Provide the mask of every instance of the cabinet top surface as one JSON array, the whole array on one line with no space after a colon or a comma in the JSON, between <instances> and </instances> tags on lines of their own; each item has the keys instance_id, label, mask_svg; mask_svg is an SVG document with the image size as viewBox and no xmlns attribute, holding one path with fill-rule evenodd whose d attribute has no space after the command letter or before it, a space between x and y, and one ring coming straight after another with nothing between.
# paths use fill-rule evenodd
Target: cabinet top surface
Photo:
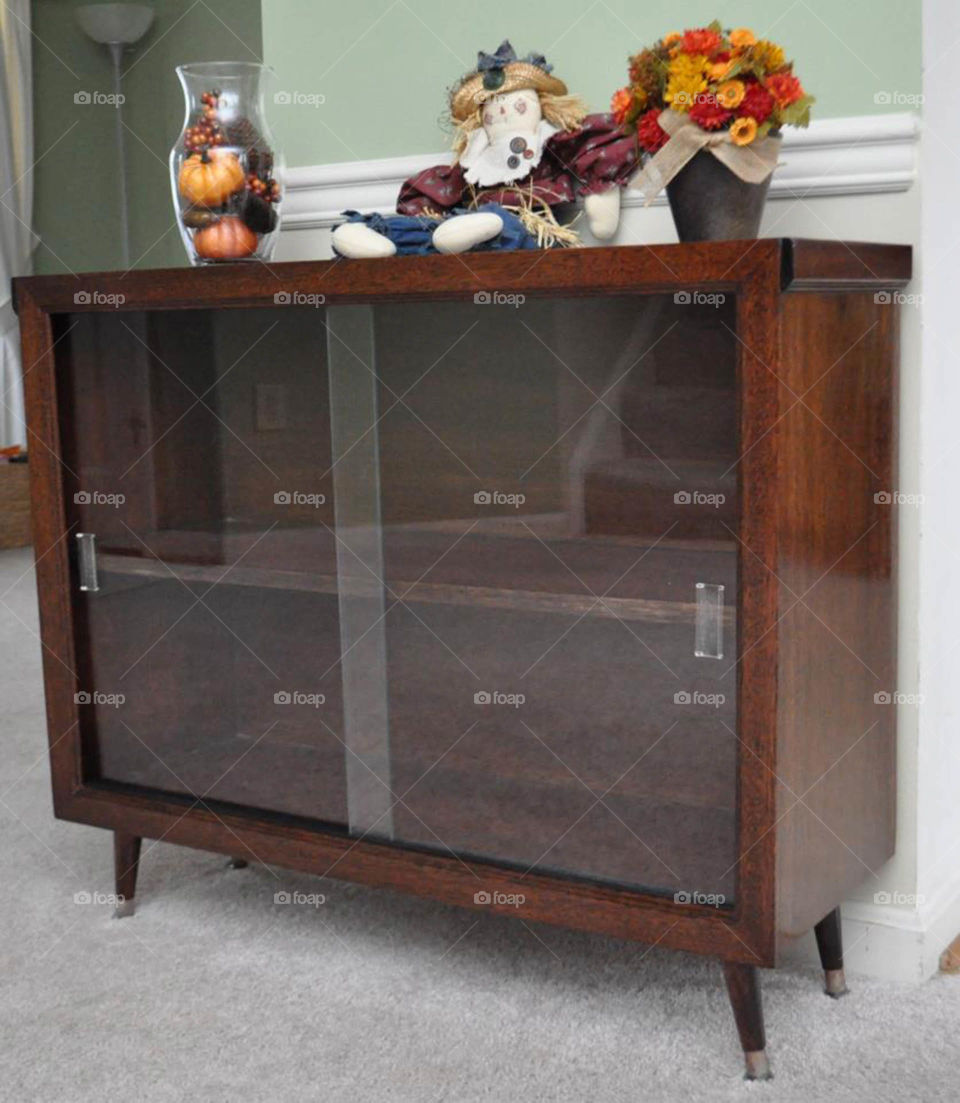
<instances>
[{"instance_id":1,"label":"cabinet top surface","mask_svg":"<svg viewBox=\"0 0 960 1103\"><path fill-rule=\"evenodd\" d=\"M291 303L299 293L342 302L393 298L451 298L486 291L566 295L672 290L690 286L717 285L733 289L749 280L769 281L779 290L866 290L903 287L912 275L912 248L908 245L762 237L756 240L642 245L355 260L335 259L276 263L244 262L212 266L21 277L13 281L15 305L29 297L39 308L51 311L191 307Z\"/></svg>"}]
</instances>

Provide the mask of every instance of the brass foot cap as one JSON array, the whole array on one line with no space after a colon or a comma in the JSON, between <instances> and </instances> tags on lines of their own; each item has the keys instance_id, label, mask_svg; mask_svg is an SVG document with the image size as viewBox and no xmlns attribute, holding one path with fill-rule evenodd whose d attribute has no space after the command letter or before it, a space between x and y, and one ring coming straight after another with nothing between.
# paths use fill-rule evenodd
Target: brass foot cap
<instances>
[{"instance_id":1,"label":"brass foot cap","mask_svg":"<svg viewBox=\"0 0 960 1103\"><path fill-rule=\"evenodd\" d=\"M135 912L135 903L134 899L122 899L117 902L112 918L119 919L133 916Z\"/></svg>"},{"instance_id":2,"label":"brass foot cap","mask_svg":"<svg viewBox=\"0 0 960 1103\"><path fill-rule=\"evenodd\" d=\"M848 993L848 989L845 980L844 968L840 969L824 970L825 984L825 993L832 998L837 999Z\"/></svg>"},{"instance_id":3,"label":"brass foot cap","mask_svg":"<svg viewBox=\"0 0 960 1103\"><path fill-rule=\"evenodd\" d=\"M746 1051L744 1055L746 1068L744 1079L749 1080L771 1080L773 1076L765 1050Z\"/></svg>"}]
</instances>

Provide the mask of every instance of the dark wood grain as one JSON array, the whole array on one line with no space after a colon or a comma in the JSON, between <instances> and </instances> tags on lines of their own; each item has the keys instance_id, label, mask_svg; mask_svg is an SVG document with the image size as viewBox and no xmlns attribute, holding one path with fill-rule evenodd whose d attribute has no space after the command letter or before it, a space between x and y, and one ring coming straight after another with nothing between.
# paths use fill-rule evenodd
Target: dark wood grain
<instances>
[{"instance_id":1,"label":"dark wood grain","mask_svg":"<svg viewBox=\"0 0 960 1103\"><path fill-rule=\"evenodd\" d=\"M912 246L872 243L785 239L784 244L783 280L785 290L831 290L838 291L877 290L903 287L910 281L912 273Z\"/></svg>"},{"instance_id":2,"label":"dark wood grain","mask_svg":"<svg viewBox=\"0 0 960 1103\"><path fill-rule=\"evenodd\" d=\"M781 338L778 503L779 552L774 568L779 590L779 685L777 778L779 929L785 939L802 935L859 884L870 880L893 851L895 842L896 706L891 702L895 693L896 625L894 541L896 507L877 497L896 493L895 399L898 353L897 306L875 302L873 293L784 295L781 307Z\"/></svg>"},{"instance_id":3,"label":"dark wood grain","mask_svg":"<svg viewBox=\"0 0 960 1103\"><path fill-rule=\"evenodd\" d=\"M142 839L138 836L134 836L119 831L114 833L114 856L115 890L119 905L127 905L125 910L129 915L136 893Z\"/></svg>"},{"instance_id":4,"label":"dark wood grain","mask_svg":"<svg viewBox=\"0 0 960 1103\"><path fill-rule=\"evenodd\" d=\"M35 278L15 281L24 347L33 505L55 814L138 838L152 838L398 889L439 900L703 953L746 966L774 964L778 928L792 935L815 924L892 849L893 709L873 706L874 683L893 689L891 512L872 501L873 489L892 489L894 366L897 354L896 307L874 303L872 291L900 285L909 277L909 249L769 239L756 241L348 262L320 262ZM75 694L83 682L88 646L77 607L67 495L79 477L62 467L62 450L82 447L51 342L66 331L63 317L99 309L73 301L77 289L125 295L117 313L135 326L139 311L267 307L283 292L324 295L328 303L470 301L479 289L534 298L667 294L701 288L734 296L735 310L718 318L696 354L664 348L663 369L689 374L703 463L723 458L730 434L711 421L708 389L725 386L728 365L736 374L735 508L708 532L727 562L739 550L736 621L740 645L728 675L737 682L735 851L728 871L735 888L732 908L693 905L667 895L419 849L431 841L411 836L407 847L347 835L335 822L251 806L242 788L197 798L98 779L96 763L84 759ZM211 483L198 498L180 498L174 482L178 450L202 463L206 421L196 421L157 462L168 488L157 520L189 586L205 582L189 569L231 562L231 532L216 525L217 515L232 510L222 486ZM530 563L506 586L451 558L443 573L425 580L424 607L505 608L510 597L523 616L538 617L556 596L582 601L578 590L543 583L543 568L515 542L511 556ZM604 550L577 570L598 570L663 517L630 497L629 482L615 467L596 471L590 531ZM418 490L413 472L397 464L390 471L390 524L416 514L423 523L447 524L467 482L450 479L434 502ZM247 585L276 589L278 572L304 570L278 548L272 561L265 544L263 560L245 563ZM662 603L677 607L650 570L653 586L613 592L639 616L656 619ZM644 392L623 406L646 433L682 434L669 401L644 423ZM124 543L118 528L111 549L136 571L152 561ZM241 475L232 484L238 500L262 494L264 479ZM156 397L167 425L184 409L173 388ZM657 563L696 565L688 552L665 543ZM474 900L480 891L524 896L523 908ZM388 578L405 583L418 577L388 555ZM856 739L877 714L870 756L862 756ZM311 553L315 567L305 592L322 597L326 585ZM397 455L415 439L409 424L397 423ZM524 434L504 429L510 455L522 455ZM448 764L447 785L463 785L464 763ZM512 842L491 819L488 836L494 848ZM293 447L299 469L311 461L309 446L299 440ZM735 970L737 993L750 1004L748 974ZM815 824L817 816L850 846L855 858ZM748 1042L757 1043L756 1012L746 1016ZM197 525L189 539L175 536L177 524ZM437 814L455 819L449 800L436 803ZM687 537L706 541L706 529L692 524ZM184 359L185 351L166 345L166 358ZM146 341L160 351L155 328L146 328ZM812 786L792 811L788 797ZM550 615L580 615L580 605ZM791 602L812 585L804 604Z\"/></svg>"},{"instance_id":5,"label":"dark wood grain","mask_svg":"<svg viewBox=\"0 0 960 1103\"><path fill-rule=\"evenodd\" d=\"M759 982L756 967L733 963L726 963L724 969L726 982L742 1047L745 1052L757 1052L765 1049L765 1035Z\"/></svg>"},{"instance_id":6,"label":"dark wood grain","mask_svg":"<svg viewBox=\"0 0 960 1103\"><path fill-rule=\"evenodd\" d=\"M843 952L840 907L834 909L815 925L815 934L821 963L824 970L838 970L843 969Z\"/></svg>"}]
</instances>

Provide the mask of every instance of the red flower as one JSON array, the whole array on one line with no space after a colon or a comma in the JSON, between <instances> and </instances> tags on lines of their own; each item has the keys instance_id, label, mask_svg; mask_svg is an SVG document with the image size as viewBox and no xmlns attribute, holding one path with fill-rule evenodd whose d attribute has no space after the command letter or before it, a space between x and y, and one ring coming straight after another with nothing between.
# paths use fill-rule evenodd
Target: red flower
<instances>
[{"instance_id":1,"label":"red flower","mask_svg":"<svg viewBox=\"0 0 960 1103\"><path fill-rule=\"evenodd\" d=\"M660 113L660 108L651 108L639 120L637 126L638 139L643 148L651 153L655 153L669 140L669 135L660 126L658 120Z\"/></svg>"},{"instance_id":2,"label":"red flower","mask_svg":"<svg viewBox=\"0 0 960 1103\"><path fill-rule=\"evenodd\" d=\"M778 73L768 77L766 81L767 88L779 106L784 107L797 101L805 94L801 82L790 73Z\"/></svg>"},{"instance_id":3,"label":"red flower","mask_svg":"<svg viewBox=\"0 0 960 1103\"><path fill-rule=\"evenodd\" d=\"M679 42L680 51L687 54L696 55L702 54L709 57L722 46L722 36L717 32L708 28L685 30Z\"/></svg>"},{"instance_id":4,"label":"red flower","mask_svg":"<svg viewBox=\"0 0 960 1103\"><path fill-rule=\"evenodd\" d=\"M758 125L762 125L768 119L774 108L774 98L763 86L756 82L750 82L747 86L745 95L739 106L737 113L740 117L749 117L754 119Z\"/></svg>"},{"instance_id":5,"label":"red flower","mask_svg":"<svg viewBox=\"0 0 960 1103\"><path fill-rule=\"evenodd\" d=\"M715 97L703 96L696 96L696 101L689 112L689 118L700 127L706 130L719 130L733 117L733 112L725 108L716 101Z\"/></svg>"}]
</instances>

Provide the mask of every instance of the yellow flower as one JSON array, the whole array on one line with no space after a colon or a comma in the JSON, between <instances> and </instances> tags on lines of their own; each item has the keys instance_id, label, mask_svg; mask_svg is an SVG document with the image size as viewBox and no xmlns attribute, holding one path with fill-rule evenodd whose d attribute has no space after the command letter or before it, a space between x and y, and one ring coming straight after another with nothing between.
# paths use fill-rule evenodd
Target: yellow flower
<instances>
[{"instance_id":1,"label":"yellow flower","mask_svg":"<svg viewBox=\"0 0 960 1103\"><path fill-rule=\"evenodd\" d=\"M739 106L743 100L745 95L745 87L742 81L734 79L720 85L716 92L717 100L724 108L733 109Z\"/></svg>"},{"instance_id":2,"label":"yellow flower","mask_svg":"<svg viewBox=\"0 0 960 1103\"><path fill-rule=\"evenodd\" d=\"M752 54L755 61L768 73L773 72L783 67L786 61L783 49L778 45L767 40L759 40L752 46Z\"/></svg>"},{"instance_id":3,"label":"yellow flower","mask_svg":"<svg viewBox=\"0 0 960 1103\"><path fill-rule=\"evenodd\" d=\"M732 46L737 50L742 50L747 48L756 44L756 38L752 31L746 28L737 28L730 32L729 39Z\"/></svg>"},{"instance_id":4,"label":"yellow flower","mask_svg":"<svg viewBox=\"0 0 960 1103\"><path fill-rule=\"evenodd\" d=\"M729 130L731 141L738 146L746 146L752 142L756 136L757 132L757 123L753 118L745 117L735 119Z\"/></svg>"},{"instance_id":5,"label":"yellow flower","mask_svg":"<svg viewBox=\"0 0 960 1103\"><path fill-rule=\"evenodd\" d=\"M702 55L680 55L670 62L668 70L668 81L664 99L675 111L688 112L695 102L696 96L705 90L707 85L705 76L706 58Z\"/></svg>"}]
</instances>

